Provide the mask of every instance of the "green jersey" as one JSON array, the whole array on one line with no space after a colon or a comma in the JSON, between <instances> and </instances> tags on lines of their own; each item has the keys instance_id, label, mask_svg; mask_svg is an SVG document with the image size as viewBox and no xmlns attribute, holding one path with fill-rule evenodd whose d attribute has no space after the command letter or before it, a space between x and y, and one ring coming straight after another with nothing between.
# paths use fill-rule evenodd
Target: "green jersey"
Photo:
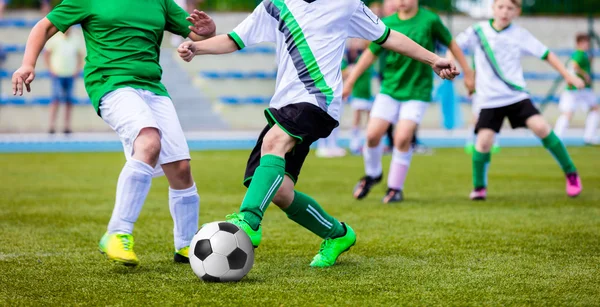
<instances>
[{"instance_id":1,"label":"green jersey","mask_svg":"<svg viewBox=\"0 0 600 307\"><path fill-rule=\"evenodd\" d=\"M84 0L64 0L46 16L59 31L64 32L72 25L81 24L86 44L87 53L84 71L84 84L98 115L100 100L105 94L118 88L129 87L147 90L161 96L169 96L161 81L162 69L159 63L160 47L165 30L185 37L190 34L189 23L185 18L189 15L172 0L126 0L104 0L100 1Z\"/></svg>"},{"instance_id":2,"label":"green jersey","mask_svg":"<svg viewBox=\"0 0 600 307\"><path fill-rule=\"evenodd\" d=\"M373 66L371 66L357 79L353 88L352 95L353 98L357 98L370 100L372 98L371 87L371 80L373 73ZM344 59L342 63L342 71L348 67L348 60ZM357 63L360 57L359 56L356 60Z\"/></svg>"},{"instance_id":3,"label":"green jersey","mask_svg":"<svg viewBox=\"0 0 600 307\"><path fill-rule=\"evenodd\" d=\"M591 76L591 64L588 56L586 52L582 50L577 50L572 54L571 59L571 61L575 63L586 73L590 76ZM570 90L576 90L575 86L567 85L567 89ZM586 88L591 88L591 82L586 82ZM577 74L581 79L586 80L582 75Z\"/></svg>"},{"instance_id":4,"label":"green jersey","mask_svg":"<svg viewBox=\"0 0 600 307\"><path fill-rule=\"evenodd\" d=\"M381 93L388 95L397 100L404 101L410 100L431 101L431 96L433 88L433 73L430 67L427 65L397 53L389 52L385 58L385 66L382 73ZM448 46L452 40L452 36L448 29L444 26L438 15L424 8L419 8L417 14L413 17L407 20L401 20L397 14L383 18L382 21L391 29L402 33L413 40L418 44L430 51L434 51L436 41L446 46ZM370 44L369 48L375 55L379 55L383 50L381 46L374 44Z\"/></svg>"}]
</instances>

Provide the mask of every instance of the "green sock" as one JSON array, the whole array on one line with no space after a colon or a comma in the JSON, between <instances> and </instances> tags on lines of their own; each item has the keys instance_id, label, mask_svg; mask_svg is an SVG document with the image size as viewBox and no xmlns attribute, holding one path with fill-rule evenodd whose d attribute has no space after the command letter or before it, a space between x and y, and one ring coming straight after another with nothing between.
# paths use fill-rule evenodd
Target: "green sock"
<instances>
[{"instance_id":1,"label":"green sock","mask_svg":"<svg viewBox=\"0 0 600 307\"><path fill-rule=\"evenodd\" d=\"M474 188L483 188L487 187L487 173L489 165L491 158L491 153L481 153L475 149L472 156L473 181Z\"/></svg>"},{"instance_id":2,"label":"green sock","mask_svg":"<svg viewBox=\"0 0 600 307\"><path fill-rule=\"evenodd\" d=\"M263 156L260 160L260 164L256 169L241 205L240 212L244 213L244 220L254 229L258 229L262 220L264 212L265 212L282 183L284 178L285 168L285 162L284 158L277 156L268 154Z\"/></svg>"},{"instance_id":3,"label":"green sock","mask_svg":"<svg viewBox=\"0 0 600 307\"><path fill-rule=\"evenodd\" d=\"M567 151L564 145L561 140L557 137L552 130L551 133L545 138L541 140L544 146L554 157L561 167L566 174L576 172L576 168Z\"/></svg>"},{"instance_id":4,"label":"green sock","mask_svg":"<svg viewBox=\"0 0 600 307\"><path fill-rule=\"evenodd\" d=\"M345 234L345 229L339 221L325 212L317 202L309 196L298 191L294 191L294 199L292 203L288 208L284 210L289 218L305 228L309 230L323 239L340 237Z\"/></svg>"}]
</instances>

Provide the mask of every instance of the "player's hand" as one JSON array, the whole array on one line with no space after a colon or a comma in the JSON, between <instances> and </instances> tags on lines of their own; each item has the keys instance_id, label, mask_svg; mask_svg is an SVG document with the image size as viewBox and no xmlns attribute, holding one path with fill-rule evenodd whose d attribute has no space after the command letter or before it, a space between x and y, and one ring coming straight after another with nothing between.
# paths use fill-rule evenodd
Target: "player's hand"
<instances>
[{"instance_id":1,"label":"player's hand","mask_svg":"<svg viewBox=\"0 0 600 307\"><path fill-rule=\"evenodd\" d=\"M188 27L190 30L199 36L210 37L214 36L216 32L216 26L214 22L211 17L202 11L194 10L186 19L194 25Z\"/></svg>"},{"instance_id":2,"label":"player's hand","mask_svg":"<svg viewBox=\"0 0 600 307\"><path fill-rule=\"evenodd\" d=\"M436 62L432 65L432 67L435 73L443 79L452 80L457 76L460 74L458 70L452 61L449 60L444 58L438 58Z\"/></svg>"},{"instance_id":3,"label":"player's hand","mask_svg":"<svg viewBox=\"0 0 600 307\"><path fill-rule=\"evenodd\" d=\"M12 77L12 87L13 95L17 95L22 96L23 94L23 85L25 85L27 92L31 91L30 83L31 84L35 77L35 70L33 66L22 66L15 71Z\"/></svg>"},{"instance_id":4,"label":"player's hand","mask_svg":"<svg viewBox=\"0 0 600 307\"><path fill-rule=\"evenodd\" d=\"M475 91L475 73L473 70L469 70L464 73L464 83L469 95L472 95Z\"/></svg>"},{"instance_id":5,"label":"player's hand","mask_svg":"<svg viewBox=\"0 0 600 307\"><path fill-rule=\"evenodd\" d=\"M354 84L351 82L346 81L344 84L342 95L342 99L345 100L347 100L350 96L352 92Z\"/></svg>"},{"instance_id":6,"label":"player's hand","mask_svg":"<svg viewBox=\"0 0 600 307\"><path fill-rule=\"evenodd\" d=\"M568 84L573 86L577 88L577 89L581 89L585 88L585 82L580 78L576 76L572 75L570 75L570 77L566 80Z\"/></svg>"},{"instance_id":7,"label":"player's hand","mask_svg":"<svg viewBox=\"0 0 600 307\"><path fill-rule=\"evenodd\" d=\"M177 51L179 55L184 61L189 62L194 58L195 54L195 47L193 42L189 41L185 41L178 47Z\"/></svg>"}]
</instances>

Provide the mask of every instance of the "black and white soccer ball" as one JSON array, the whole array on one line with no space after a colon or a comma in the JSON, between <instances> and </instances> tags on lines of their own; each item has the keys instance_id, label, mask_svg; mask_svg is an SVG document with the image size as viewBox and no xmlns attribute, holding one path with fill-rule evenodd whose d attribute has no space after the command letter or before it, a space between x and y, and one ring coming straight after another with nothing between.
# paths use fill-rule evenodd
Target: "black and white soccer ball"
<instances>
[{"instance_id":1,"label":"black and white soccer ball","mask_svg":"<svg viewBox=\"0 0 600 307\"><path fill-rule=\"evenodd\" d=\"M190 247L190 264L195 274L204 281L221 282L239 281L249 272L253 265L254 261L254 248L248 235L236 225L226 222L213 222L204 225L195 235L192 240Z\"/></svg>"}]
</instances>

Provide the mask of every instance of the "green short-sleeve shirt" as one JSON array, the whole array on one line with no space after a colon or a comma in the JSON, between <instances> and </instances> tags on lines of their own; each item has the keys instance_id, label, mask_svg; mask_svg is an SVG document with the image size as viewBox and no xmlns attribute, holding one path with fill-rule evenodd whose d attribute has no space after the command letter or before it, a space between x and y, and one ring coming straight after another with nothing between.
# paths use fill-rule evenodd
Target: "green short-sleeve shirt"
<instances>
[{"instance_id":1,"label":"green short-sleeve shirt","mask_svg":"<svg viewBox=\"0 0 600 307\"><path fill-rule=\"evenodd\" d=\"M357 79L353 88L352 95L353 98L357 98L369 100L372 98L371 85L371 80L373 73L373 66L371 66ZM342 63L342 71L348 67L348 60L345 58ZM360 57L359 56L356 60L357 63Z\"/></svg>"},{"instance_id":2,"label":"green short-sleeve shirt","mask_svg":"<svg viewBox=\"0 0 600 307\"><path fill-rule=\"evenodd\" d=\"M427 65L407 57L394 52L387 52L384 61L383 71L381 72L382 78L381 93L388 95L397 100L404 101L410 100L431 101L431 95L433 88L433 70ZM448 47L452 40L452 35L442 22L438 15L424 8L420 8L415 16L407 20L401 20L397 14L391 15L381 20L391 29L399 32L410 38L423 47L433 52L434 51L436 41ZM376 55L380 55L384 49L379 45L371 43L368 48Z\"/></svg>"},{"instance_id":3,"label":"green short-sleeve shirt","mask_svg":"<svg viewBox=\"0 0 600 307\"><path fill-rule=\"evenodd\" d=\"M586 52L582 50L577 50L572 54L571 59L571 61L575 63L585 72L589 75L591 75L591 64L588 56ZM575 86L567 85L567 89L570 90L576 90ZM591 83L586 82L586 88L591 88ZM583 76L579 75L578 76L584 80L586 79Z\"/></svg>"},{"instance_id":4,"label":"green short-sleeve shirt","mask_svg":"<svg viewBox=\"0 0 600 307\"><path fill-rule=\"evenodd\" d=\"M169 96L161 81L162 69L159 63L160 48L165 30L186 37L191 33L188 27L190 23L186 21L187 13L172 0L104 0L100 1L82 0L64 0L46 16L57 29L64 33L71 25L81 24L85 40L87 52L84 74L84 81L86 89L94 107L99 114L100 99L108 92L124 87L129 87L147 90L162 96Z\"/></svg>"}]
</instances>

